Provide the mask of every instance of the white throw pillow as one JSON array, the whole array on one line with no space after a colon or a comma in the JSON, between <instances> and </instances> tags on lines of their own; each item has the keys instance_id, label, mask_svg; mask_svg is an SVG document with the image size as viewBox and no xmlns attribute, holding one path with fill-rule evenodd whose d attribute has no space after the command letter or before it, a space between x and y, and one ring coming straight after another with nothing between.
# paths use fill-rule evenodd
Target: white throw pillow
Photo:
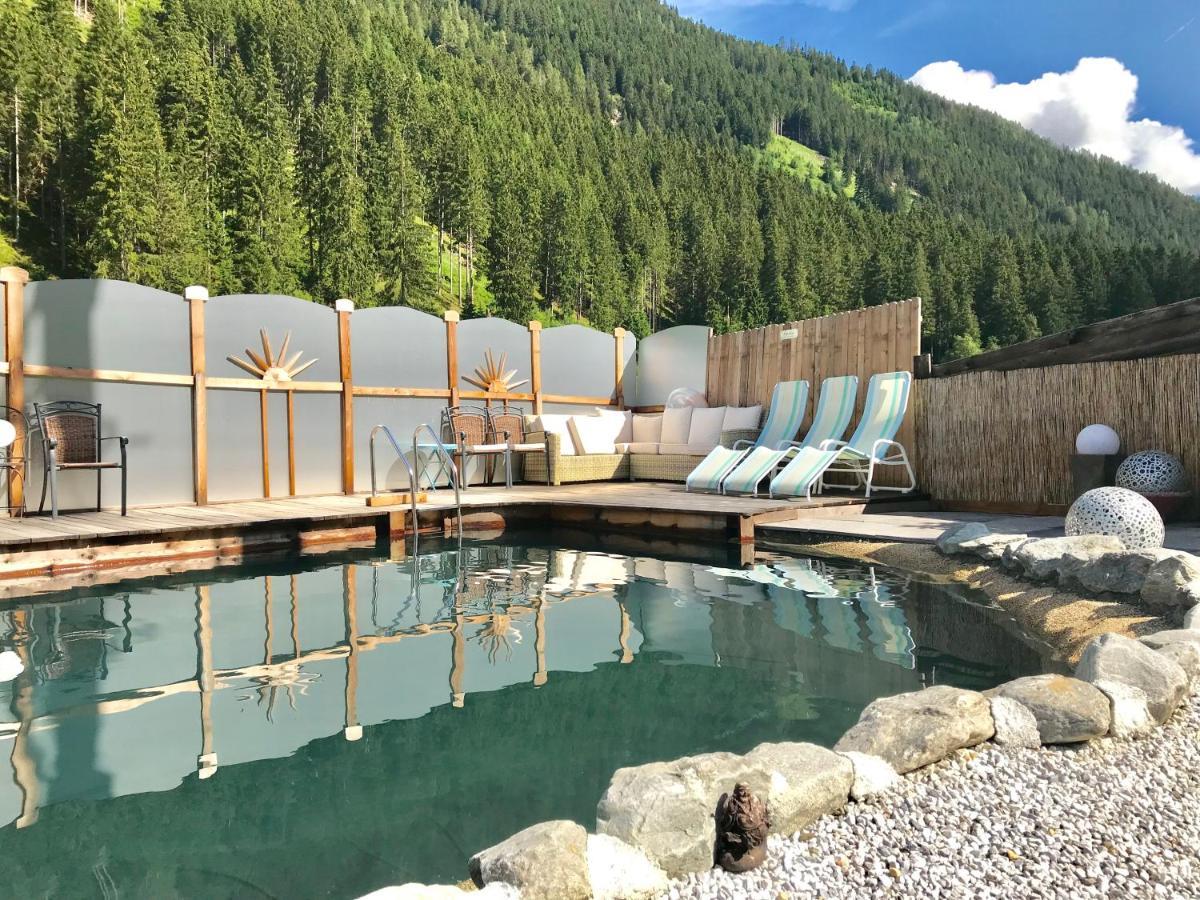
<instances>
[{"instance_id":1,"label":"white throw pillow","mask_svg":"<svg viewBox=\"0 0 1200 900\"><path fill-rule=\"evenodd\" d=\"M631 442L633 438L632 426L633 414L628 411L622 411L600 408L596 408L595 415L604 418L610 419L620 425L616 442Z\"/></svg>"},{"instance_id":2,"label":"white throw pillow","mask_svg":"<svg viewBox=\"0 0 1200 900\"><path fill-rule=\"evenodd\" d=\"M624 423L619 417L599 416L572 416L569 420L569 426L577 451L583 455L600 454L615 454L615 439Z\"/></svg>"},{"instance_id":3,"label":"white throw pillow","mask_svg":"<svg viewBox=\"0 0 1200 900\"><path fill-rule=\"evenodd\" d=\"M662 432L659 440L664 443L687 443L693 410L690 406L682 408L670 408L665 410L662 417Z\"/></svg>"},{"instance_id":4,"label":"white throw pillow","mask_svg":"<svg viewBox=\"0 0 1200 900\"><path fill-rule=\"evenodd\" d=\"M754 429L758 429L761 423L762 409L760 405L745 407L727 407L725 417L722 426L722 431Z\"/></svg>"},{"instance_id":5,"label":"white throw pillow","mask_svg":"<svg viewBox=\"0 0 1200 900\"><path fill-rule=\"evenodd\" d=\"M720 444L720 438L726 411L725 407L695 408L692 413L690 426L687 441L681 442L693 445L707 445L710 449Z\"/></svg>"},{"instance_id":6,"label":"white throw pillow","mask_svg":"<svg viewBox=\"0 0 1200 900\"><path fill-rule=\"evenodd\" d=\"M650 444L660 442L663 428L663 415L634 415L632 426L632 443Z\"/></svg>"},{"instance_id":7,"label":"white throw pillow","mask_svg":"<svg viewBox=\"0 0 1200 900\"><path fill-rule=\"evenodd\" d=\"M534 430L538 430L548 433L558 434L561 438L561 456L575 456L577 452L569 425L570 416L559 414L542 414L538 419L538 423Z\"/></svg>"}]
</instances>

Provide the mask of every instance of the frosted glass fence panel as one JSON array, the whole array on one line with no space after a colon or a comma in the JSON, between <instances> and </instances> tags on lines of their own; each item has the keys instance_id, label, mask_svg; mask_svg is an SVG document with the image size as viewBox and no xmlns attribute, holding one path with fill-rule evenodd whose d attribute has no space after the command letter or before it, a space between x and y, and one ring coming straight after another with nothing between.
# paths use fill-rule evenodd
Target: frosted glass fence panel
<instances>
[{"instance_id":1,"label":"frosted glass fence panel","mask_svg":"<svg viewBox=\"0 0 1200 900\"><path fill-rule=\"evenodd\" d=\"M568 325L543 330L541 334L542 385L545 392L559 395L595 397L612 397L615 386L615 337L580 325ZM630 335L623 339L623 352L627 357L633 350L634 338Z\"/></svg>"},{"instance_id":2,"label":"frosted glass fence panel","mask_svg":"<svg viewBox=\"0 0 1200 900\"><path fill-rule=\"evenodd\" d=\"M682 387L695 389L703 393L706 387L707 347L711 331L708 327L687 325L674 327L651 335L642 341L638 352L636 406L662 405L672 390Z\"/></svg>"},{"instance_id":3,"label":"frosted glass fence panel","mask_svg":"<svg viewBox=\"0 0 1200 900\"><path fill-rule=\"evenodd\" d=\"M516 370L510 383L514 384L531 379L530 337L527 327L502 319L488 317L463 321L458 324L457 336L460 383L457 387L463 391L479 391L477 387L461 379L474 376L475 369L485 366L485 353L491 351L495 363L499 365L501 356L506 355L505 371ZM532 391L532 385L527 383L515 388L515 393L528 393ZM467 400L468 404L479 401ZM543 388L548 383L543 379Z\"/></svg>"},{"instance_id":4,"label":"frosted glass fence panel","mask_svg":"<svg viewBox=\"0 0 1200 900\"><path fill-rule=\"evenodd\" d=\"M353 379L356 386L399 386L436 389L447 388L446 323L440 318L406 307L380 307L360 310L353 313L351 334L354 364Z\"/></svg>"},{"instance_id":5,"label":"frosted glass fence panel","mask_svg":"<svg viewBox=\"0 0 1200 900\"><path fill-rule=\"evenodd\" d=\"M292 332L289 355L302 350L298 365L315 358L317 362L300 376L303 381L339 381L338 339L336 314L332 309L313 302L281 295L229 295L210 299L205 305L207 369L210 377L247 377L247 373L225 359L231 355L246 359L245 347L261 355L260 329L265 329L277 354L286 333Z\"/></svg>"}]
</instances>

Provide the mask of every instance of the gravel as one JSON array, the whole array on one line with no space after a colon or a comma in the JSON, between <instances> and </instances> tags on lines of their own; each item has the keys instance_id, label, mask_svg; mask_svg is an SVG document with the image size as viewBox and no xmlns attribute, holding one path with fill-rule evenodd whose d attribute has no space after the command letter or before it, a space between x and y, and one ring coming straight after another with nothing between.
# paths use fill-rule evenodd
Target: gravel
<instances>
[{"instance_id":1,"label":"gravel","mask_svg":"<svg viewBox=\"0 0 1200 900\"><path fill-rule=\"evenodd\" d=\"M886 897L953 898L1200 898L1200 697L1191 697L1165 726L1137 740L1105 738L1082 745L1033 749L982 745L910 774L892 791L848 806L843 815L826 816L797 836L770 837L768 862L753 872L733 876L716 869L673 882L664 896L675 900L741 898L784 900Z\"/></svg>"}]
</instances>

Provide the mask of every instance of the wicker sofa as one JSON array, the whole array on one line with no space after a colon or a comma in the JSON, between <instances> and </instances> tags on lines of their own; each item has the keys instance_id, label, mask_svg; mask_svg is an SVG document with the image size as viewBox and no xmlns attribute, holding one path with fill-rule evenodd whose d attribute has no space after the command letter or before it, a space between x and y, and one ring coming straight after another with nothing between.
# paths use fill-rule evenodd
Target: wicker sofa
<instances>
[{"instance_id":1,"label":"wicker sofa","mask_svg":"<svg viewBox=\"0 0 1200 900\"><path fill-rule=\"evenodd\" d=\"M738 440L754 440L760 431L762 407L669 410L655 417L603 411L587 416L530 416L526 421L527 440L546 442L547 454L532 454L526 457L524 475L526 481L559 484L625 479L681 482L717 444L730 447ZM628 427L617 421L616 416L628 417Z\"/></svg>"}]
</instances>

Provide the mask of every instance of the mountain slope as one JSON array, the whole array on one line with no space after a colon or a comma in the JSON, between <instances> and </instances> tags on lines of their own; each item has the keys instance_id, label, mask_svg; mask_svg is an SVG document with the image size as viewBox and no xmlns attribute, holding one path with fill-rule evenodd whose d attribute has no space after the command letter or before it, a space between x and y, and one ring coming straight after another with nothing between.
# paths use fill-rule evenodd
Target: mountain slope
<instances>
[{"instance_id":1,"label":"mountain slope","mask_svg":"<svg viewBox=\"0 0 1200 900\"><path fill-rule=\"evenodd\" d=\"M0 117L1 204L8 236L40 275L107 275L168 287L204 282L214 291L286 291L328 302L347 295L362 304L461 305L466 312L647 330L678 322L705 322L723 330L819 314L915 295L925 298L926 344L940 357L962 353L1200 293L1200 205L1143 175L1056 147L988 114L948 104L885 73L847 68L829 57L740 41L688 22L654 0L149 0L123 18L116 0L92 0L87 20L74 16L75 0L9 0L0 17L0 99L13 114Z\"/></svg>"}]
</instances>

